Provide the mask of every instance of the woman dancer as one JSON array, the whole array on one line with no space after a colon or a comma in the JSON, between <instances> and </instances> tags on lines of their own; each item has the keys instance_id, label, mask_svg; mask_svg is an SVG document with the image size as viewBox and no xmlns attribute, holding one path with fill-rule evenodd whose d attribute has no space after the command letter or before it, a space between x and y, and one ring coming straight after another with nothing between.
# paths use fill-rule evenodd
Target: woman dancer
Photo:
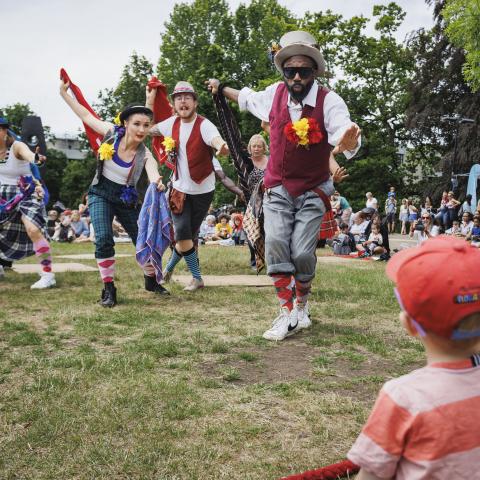
<instances>
[{"instance_id":1,"label":"woman dancer","mask_svg":"<svg viewBox=\"0 0 480 480\"><path fill-rule=\"evenodd\" d=\"M99 149L97 171L88 192L88 207L95 234L95 255L104 287L102 291L100 303L105 307L112 307L117 303L116 290L114 283L115 261L114 239L112 223L114 215L136 245L138 233L137 219L139 215L136 186L144 167L151 183L156 183L159 191L165 188L158 173L157 164L149 150L144 146L143 142L151 125L152 111L144 106L136 105L126 107L119 115L120 126L103 121L95 117L83 106L67 93L70 84L61 81L60 94L65 101L82 122L104 137L103 142ZM160 294L168 294L167 290L156 281L154 266L149 263L143 267L145 279L145 290Z\"/></svg>"},{"instance_id":2,"label":"woman dancer","mask_svg":"<svg viewBox=\"0 0 480 480\"><path fill-rule=\"evenodd\" d=\"M9 122L4 118L0 118L0 258L7 261L18 260L34 254L39 258L42 270L40 274L40 279L32 285L30 289L46 289L56 285L55 277L52 271L51 253L46 226L46 220L47 216L43 199L44 191L39 182L35 180L32 174L30 163L36 160L44 161L45 157L31 152L27 145L14 139L9 133Z\"/></svg>"}]
</instances>

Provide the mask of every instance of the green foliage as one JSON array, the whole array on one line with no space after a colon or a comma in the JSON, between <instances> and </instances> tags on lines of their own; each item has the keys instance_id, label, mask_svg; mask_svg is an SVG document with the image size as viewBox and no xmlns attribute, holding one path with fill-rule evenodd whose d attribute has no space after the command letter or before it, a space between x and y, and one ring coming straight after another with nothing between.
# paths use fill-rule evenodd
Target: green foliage
<instances>
[{"instance_id":1,"label":"green foliage","mask_svg":"<svg viewBox=\"0 0 480 480\"><path fill-rule=\"evenodd\" d=\"M34 115L34 113L31 109L29 104L16 103L11 105L6 106L0 110L2 113L0 116L4 116L10 122L10 127L16 134L20 135L21 131L22 122L24 118L29 115Z\"/></svg>"},{"instance_id":2,"label":"green foliage","mask_svg":"<svg viewBox=\"0 0 480 480\"><path fill-rule=\"evenodd\" d=\"M108 121L112 121L119 112L128 105L133 103L143 105L145 102L145 88L148 81L153 73L153 66L145 57L133 52L131 56L128 64L124 66L118 85L114 88L110 89L105 89L99 93L99 98L98 103L94 104L94 109L103 120Z\"/></svg>"},{"instance_id":3,"label":"green foliage","mask_svg":"<svg viewBox=\"0 0 480 480\"><path fill-rule=\"evenodd\" d=\"M60 192L60 198L68 207L76 207L81 200L84 193L86 193L94 175L96 166L96 158L90 155L82 160L70 160L63 172L63 177Z\"/></svg>"},{"instance_id":4,"label":"green foliage","mask_svg":"<svg viewBox=\"0 0 480 480\"><path fill-rule=\"evenodd\" d=\"M466 53L465 60L463 67L463 72L465 79L475 93L480 87L480 45L479 41L480 35L480 2L477 0L448 0L443 10L442 14L447 24L446 28L446 32L452 43L459 47L464 49Z\"/></svg>"},{"instance_id":5,"label":"green foliage","mask_svg":"<svg viewBox=\"0 0 480 480\"><path fill-rule=\"evenodd\" d=\"M414 75L408 87L408 104L406 114L406 125L408 129L408 139L413 148L412 154L417 163L416 167L425 175L425 181L418 186L418 191L434 197L434 201L439 200L442 190L451 188L450 180L452 173L467 173L480 154L480 113L480 92L473 93L463 77L462 70L465 61L464 52L451 43L445 33L445 25L442 12L446 2L441 0L434 2L435 25L430 31L420 30L408 40L408 46L415 60ZM455 124L441 120L444 115L450 116L455 113L477 120L475 125L463 125L459 128L458 143L458 152L452 169L455 133ZM466 177L460 177L459 195L466 191ZM439 178L432 171L443 172Z\"/></svg>"},{"instance_id":6,"label":"green foliage","mask_svg":"<svg viewBox=\"0 0 480 480\"><path fill-rule=\"evenodd\" d=\"M54 149L47 149L47 163L41 170L42 178L48 189L50 196L50 205L61 199L60 192L62 185L64 174L68 161L67 157L61 151Z\"/></svg>"}]
</instances>

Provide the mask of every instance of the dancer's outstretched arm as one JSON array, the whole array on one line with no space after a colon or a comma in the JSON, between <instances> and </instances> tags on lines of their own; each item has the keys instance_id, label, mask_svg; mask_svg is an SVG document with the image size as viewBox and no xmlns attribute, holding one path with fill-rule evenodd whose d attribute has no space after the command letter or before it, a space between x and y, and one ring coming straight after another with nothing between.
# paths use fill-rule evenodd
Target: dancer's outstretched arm
<instances>
[{"instance_id":1,"label":"dancer's outstretched arm","mask_svg":"<svg viewBox=\"0 0 480 480\"><path fill-rule=\"evenodd\" d=\"M68 94L69 83L66 83L61 80L60 87L60 95L69 106L72 110L81 120L84 123L94 130L97 133L104 136L109 131L113 129L113 124L101 120L96 118L82 105L78 102L75 98Z\"/></svg>"},{"instance_id":2,"label":"dancer's outstretched arm","mask_svg":"<svg viewBox=\"0 0 480 480\"><path fill-rule=\"evenodd\" d=\"M222 94L227 98L238 103L238 98L240 90L235 89L230 87L224 86L222 89ZM217 94L220 83L219 79L208 79L205 83L212 94Z\"/></svg>"}]
</instances>

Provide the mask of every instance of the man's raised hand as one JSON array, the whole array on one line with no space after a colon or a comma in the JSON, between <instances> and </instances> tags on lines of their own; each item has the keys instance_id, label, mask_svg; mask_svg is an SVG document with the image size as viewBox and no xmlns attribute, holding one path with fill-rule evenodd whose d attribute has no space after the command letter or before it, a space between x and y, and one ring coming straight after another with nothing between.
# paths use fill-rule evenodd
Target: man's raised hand
<instances>
[{"instance_id":1,"label":"man's raised hand","mask_svg":"<svg viewBox=\"0 0 480 480\"><path fill-rule=\"evenodd\" d=\"M344 133L331 153L334 155L341 153L345 151L349 151L353 150L357 147L359 138L361 131L357 124L352 124Z\"/></svg>"}]
</instances>

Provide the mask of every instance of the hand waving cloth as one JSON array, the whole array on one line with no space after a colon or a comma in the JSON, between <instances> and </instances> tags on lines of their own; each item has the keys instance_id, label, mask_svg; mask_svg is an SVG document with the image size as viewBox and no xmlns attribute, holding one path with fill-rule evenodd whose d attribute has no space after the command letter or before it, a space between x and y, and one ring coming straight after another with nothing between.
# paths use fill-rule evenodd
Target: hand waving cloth
<instances>
[{"instance_id":1,"label":"hand waving cloth","mask_svg":"<svg viewBox=\"0 0 480 480\"><path fill-rule=\"evenodd\" d=\"M170 244L171 240L170 232L171 218L167 206L167 202L164 192L158 192L156 184L152 183L147 190L139 216L138 225L139 229L136 246L136 260L142 267L146 264L151 263L154 268L157 282L162 281L162 257L165 251Z\"/></svg>"},{"instance_id":2,"label":"hand waving cloth","mask_svg":"<svg viewBox=\"0 0 480 480\"><path fill-rule=\"evenodd\" d=\"M69 87L77 101L89 111L95 118L100 119L99 117L85 99L79 87L72 82L69 76L66 71L62 68L60 71L60 77L65 83L70 82L70 87ZM89 142L92 149L96 154L100 145L104 137L93 130L89 126L84 123L85 131Z\"/></svg>"},{"instance_id":3,"label":"hand waving cloth","mask_svg":"<svg viewBox=\"0 0 480 480\"><path fill-rule=\"evenodd\" d=\"M174 112L171 105L168 100L167 88L168 87L154 76L148 81L147 86L150 88L157 89L153 110L154 117L153 118L155 124L160 122L172 116ZM167 156L162 145L164 138L163 136L155 136L152 140L152 150L160 164L166 163ZM172 168L174 165L170 166L168 162L167 167Z\"/></svg>"},{"instance_id":4,"label":"hand waving cloth","mask_svg":"<svg viewBox=\"0 0 480 480\"><path fill-rule=\"evenodd\" d=\"M242 140L239 128L232 111L228 104L226 99L222 93L213 94L214 103L222 132L229 148L232 159L239 178L239 185L243 192L248 203L243 224L247 237L255 252L257 274L265 267L265 235L263 227L263 182L260 180L251 192L248 182L250 172L253 170L253 164L245 144Z\"/></svg>"},{"instance_id":5,"label":"hand waving cloth","mask_svg":"<svg viewBox=\"0 0 480 480\"><path fill-rule=\"evenodd\" d=\"M239 185L244 194L248 203L251 193L248 187L248 178L249 174L253 169L253 164L245 144L243 143L238 125L225 97L221 92L213 95L214 104L220 124L220 128L230 150L230 154L232 158L236 170L239 177Z\"/></svg>"}]
</instances>

